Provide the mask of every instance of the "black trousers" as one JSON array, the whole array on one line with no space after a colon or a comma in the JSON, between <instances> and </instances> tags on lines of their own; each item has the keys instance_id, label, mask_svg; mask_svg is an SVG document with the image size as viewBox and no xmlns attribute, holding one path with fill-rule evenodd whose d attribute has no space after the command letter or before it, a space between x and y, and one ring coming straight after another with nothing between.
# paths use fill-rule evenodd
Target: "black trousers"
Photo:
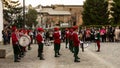
<instances>
[{"instance_id":1,"label":"black trousers","mask_svg":"<svg viewBox=\"0 0 120 68\"><path fill-rule=\"evenodd\" d=\"M67 45L69 41L68 37L67 39L66 37L66 48L67 46Z\"/></svg>"},{"instance_id":2,"label":"black trousers","mask_svg":"<svg viewBox=\"0 0 120 68\"><path fill-rule=\"evenodd\" d=\"M43 43L39 43L38 46L38 57L41 57L43 52L43 45L44 47Z\"/></svg>"},{"instance_id":3,"label":"black trousers","mask_svg":"<svg viewBox=\"0 0 120 68\"><path fill-rule=\"evenodd\" d=\"M74 46L74 55L76 61L78 56L79 50L79 46Z\"/></svg>"},{"instance_id":4,"label":"black trousers","mask_svg":"<svg viewBox=\"0 0 120 68\"><path fill-rule=\"evenodd\" d=\"M15 44L13 44L13 49L14 57L14 61L17 61L18 59L18 57L20 53L20 49L19 45Z\"/></svg>"},{"instance_id":5,"label":"black trousers","mask_svg":"<svg viewBox=\"0 0 120 68\"><path fill-rule=\"evenodd\" d=\"M54 43L54 49L55 53L59 53L60 48L60 44Z\"/></svg>"},{"instance_id":6,"label":"black trousers","mask_svg":"<svg viewBox=\"0 0 120 68\"><path fill-rule=\"evenodd\" d=\"M102 39L102 42L106 42L106 35L101 35Z\"/></svg>"},{"instance_id":7,"label":"black trousers","mask_svg":"<svg viewBox=\"0 0 120 68\"><path fill-rule=\"evenodd\" d=\"M72 53L74 52L73 49L73 41L71 40L69 40L69 48Z\"/></svg>"},{"instance_id":8,"label":"black trousers","mask_svg":"<svg viewBox=\"0 0 120 68\"><path fill-rule=\"evenodd\" d=\"M82 52L84 52L84 45L85 44L81 43Z\"/></svg>"}]
</instances>

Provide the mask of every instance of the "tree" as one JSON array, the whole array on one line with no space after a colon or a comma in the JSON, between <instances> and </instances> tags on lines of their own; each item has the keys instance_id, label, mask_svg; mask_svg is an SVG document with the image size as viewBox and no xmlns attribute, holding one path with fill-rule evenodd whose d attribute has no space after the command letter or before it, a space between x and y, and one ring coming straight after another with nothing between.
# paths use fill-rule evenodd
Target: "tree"
<instances>
[{"instance_id":1,"label":"tree","mask_svg":"<svg viewBox=\"0 0 120 68\"><path fill-rule=\"evenodd\" d=\"M112 6L110 10L111 11L110 14L112 15L111 22L111 23L115 24L119 24L120 22L120 0L113 0L113 3L111 3L111 7Z\"/></svg>"},{"instance_id":2,"label":"tree","mask_svg":"<svg viewBox=\"0 0 120 68\"><path fill-rule=\"evenodd\" d=\"M3 0L3 15L5 20L9 22L9 24L16 24L16 26L18 22L19 23L18 17L20 16L22 11L22 7L20 7L20 5L19 1L15 1L7 0ZM21 15L21 17L22 17L22 16ZM20 22L21 22L21 21L20 20Z\"/></svg>"},{"instance_id":3,"label":"tree","mask_svg":"<svg viewBox=\"0 0 120 68\"><path fill-rule=\"evenodd\" d=\"M36 23L37 15L37 11L34 9L30 8L28 11L28 13L26 15L26 25L30 27L32 27L32 25L36 26L37 22Z\"/></svg>"},{"instance_id":4,"label":"tree","mask_svg":"<svg viewBox=\"0 0 120 68\"><path fill-rule=\"evenodd\" d=\"M86 0L86 2L85 2L83 7L84 9L83 14L82 12L84 25L103 25L108 24L108 15L109 17L108 13L109 15L108 8L108 1L104 0Z\"/></svg>"}]
</instances>

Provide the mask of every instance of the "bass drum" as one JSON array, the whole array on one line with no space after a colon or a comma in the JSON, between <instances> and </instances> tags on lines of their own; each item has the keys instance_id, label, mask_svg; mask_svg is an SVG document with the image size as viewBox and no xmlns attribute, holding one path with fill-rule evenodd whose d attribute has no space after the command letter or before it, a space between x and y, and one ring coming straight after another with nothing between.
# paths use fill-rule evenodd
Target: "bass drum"
<instances>
[{"instance_id":1,"label":"bass drum","mask_svg":"<svg viewBox=\"0 0 120 68\"><path fill-rule=\"evenodd\" d=\"M19 40L19 44L24 47L28 46L30 44L31 40L29 36L28 35L25 35L21 36Z\"/></svg>"}]
</instances>

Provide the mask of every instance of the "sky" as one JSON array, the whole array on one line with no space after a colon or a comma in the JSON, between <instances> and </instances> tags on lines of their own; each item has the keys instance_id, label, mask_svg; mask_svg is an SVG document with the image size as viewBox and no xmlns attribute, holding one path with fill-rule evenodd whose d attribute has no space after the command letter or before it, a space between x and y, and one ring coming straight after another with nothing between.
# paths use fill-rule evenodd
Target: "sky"
<instances>
[{"instance_id":1,"label":"sky","mask_svg":"<svg viewBox=\"0 0 120 68\"><path fill-rule=\"evenodd\" d=\"M84 0L25 0L25 4L28 5L30 4L34 7L41 4L42 5L44 6L53 4L57 4L70 5L83 5L83 1L86 1ZM23 1L24 0L19 0L22 5Z\"/></svg>"}]
</instances>

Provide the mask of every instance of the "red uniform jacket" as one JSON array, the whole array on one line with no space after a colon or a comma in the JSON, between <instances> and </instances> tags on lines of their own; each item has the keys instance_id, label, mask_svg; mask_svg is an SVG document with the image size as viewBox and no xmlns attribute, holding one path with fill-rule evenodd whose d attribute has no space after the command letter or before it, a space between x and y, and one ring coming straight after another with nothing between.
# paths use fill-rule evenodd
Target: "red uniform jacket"
<instances>
[{"instance_id":1,"label":"red uniform jacket","mask_svg":"<svg viewBox=\"0 0 120 68\"><path fill-rule=\"evenodd\" d=\"M69 31L66 31L65 33L65 37L68 38L69 38Z\"/></svg>"},{"instance_id":2,"label":"red uniform jacket","mask_svg":"<svg viewBox=\"0 0 120 68\"><path fill-rule=\"evenodd\" d=\"M59 44L60 44L61 40L60 42L60 33L58 32L54 32L53 36L54 38L54 43Z\"/></svg>"},{"instance_id":3,"label":"red uniform jacket","mask_svg":"<svg viewBox=\"0 0 120 68\"><path fill-rule=\"evenodd\" d=\"M43 39L42 35L40 34L39 33L36 37L38 44L41 43L42 43Z\"/></svg>"},{"instance_id":4,"label":"red uniform jacket","mask_svg":"<svg viewBox=\"0 0 120 68\"><path fill-rule=\"evenodd\" d=\"M11 36L12 38L12 42L13 46L14 44L18 44L18 38L16 33L14 31Z\"/></svg>"},{"instance_id":5,"label":"red uniform jacket","mask_svg":"<svg viewBox=\"0 0 120 68\"><path fill-rule=\"evenodd\" d=\"M75 31L73 34L73 46L79 46L80 42L79 37L78 39L78 35Z\"/></svg>"}]
</instances>

